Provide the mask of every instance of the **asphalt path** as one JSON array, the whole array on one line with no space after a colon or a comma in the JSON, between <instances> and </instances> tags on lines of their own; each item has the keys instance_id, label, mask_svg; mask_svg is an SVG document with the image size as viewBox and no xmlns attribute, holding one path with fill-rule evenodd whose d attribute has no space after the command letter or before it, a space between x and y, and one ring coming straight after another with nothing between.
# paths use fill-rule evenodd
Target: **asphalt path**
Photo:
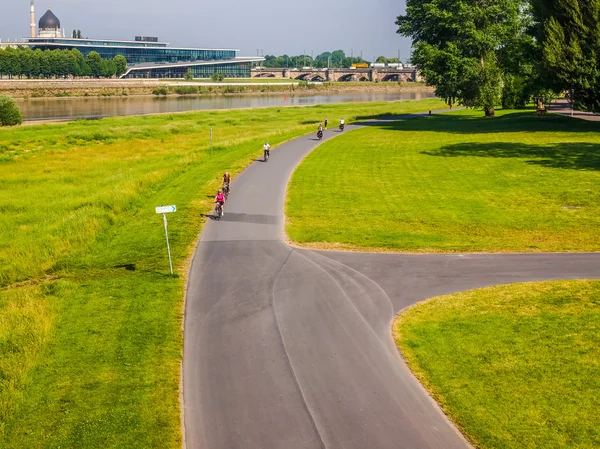
<instances>
[{"instance_id":1,"label":"asphalt path","mask_svg":"<svg viewBox=\"0 0 600 449\"><path fill-rule=\"evenodd\" d=\"M390 326L395 313L416 302L437 295L491 285L534 280L600 278L600 254L413 255L309 251L291 247L284 242L284 204L287 184L295 167L319 143L313 134L293 140L271 151L269 163L257 161L234 180L223 218L218 222L210 219L203 230L191 267L186 302L183 377L183 393L186 445L188 449L260 449L331 448L358 449L403 448L469 448L463 437L449 421L407 368L392 340ZM324 140L340 134L335 130L328 130Z\"/></svg>"}]
</instances>

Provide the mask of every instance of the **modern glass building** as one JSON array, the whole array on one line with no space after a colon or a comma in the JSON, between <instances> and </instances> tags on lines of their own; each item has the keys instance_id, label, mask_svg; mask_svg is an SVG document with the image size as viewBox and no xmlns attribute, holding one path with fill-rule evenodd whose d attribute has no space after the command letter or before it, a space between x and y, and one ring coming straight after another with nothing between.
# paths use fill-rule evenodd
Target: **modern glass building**
<instances>
[{"instance_id":1,"label":"modern glass building","mask_svg":"<svg viewBox=\"0 0 600 449\"><path fill-rule=\"evenodd\" d=\"M171 47L166 43L154 38L137 38L133 41L117 40L58 38L35 37L26 39L24 43L34 49L46 50L53 49L78 49L84 56L95 50L104 58L112 58L117 55L123 55L128 61L128 70L123 78L183 78L190 68L196 78L207 78L220 71L227 77L251 77L251 67L253 63L263 61L263 57L238 57L236 49L216 49Z\"/></svg>"},{"instance_id":2,"label":"modern glass building","mask_svg":"<svg viewBox=\"0 0 600 449\"><path fill-rule=\"evenodd\" d=\"M218 71L228 77L251 77L251 67L253 63L263 61L262 57L237 57L238 50L176 47L170 47L168 43L161 42L155 37L136 36L135 40L115 40L71 38L65 37L64 28L61 32L60 21L49 8L39 20L37 38L35 33L34 12L34 1L31 0L31 37L24 39L20 45L42 50L65 49L77 49L85 56L94 51L99 53L102 58L111 59L117 55L124 55L128 64L128 70L122 77L127 78L183 78L188 70L192 71L195 78L209 77Z\"/></svg>"}]
</instances>

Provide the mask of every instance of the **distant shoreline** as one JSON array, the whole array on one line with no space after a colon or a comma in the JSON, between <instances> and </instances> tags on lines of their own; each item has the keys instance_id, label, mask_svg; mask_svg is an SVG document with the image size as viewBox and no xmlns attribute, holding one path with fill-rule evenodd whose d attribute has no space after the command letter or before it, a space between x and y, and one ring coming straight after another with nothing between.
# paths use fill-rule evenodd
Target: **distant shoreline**
<instances>
[{"instance_id":1,"label":"distant shoreline","mask_svg":"<svg viewBox=\"0 0 600 449\"><path fill-rule=\"evenodd\" d=\"M297 95L310 94L314 92L391 92L434 91L423 83L373 82L302 83L291 79L289 83L280 82L265 82L247 81L215 83L201 81L153 80L16 80L0 79L0 94L23 99L78 97L114 97L145 96L152 95L158 89L166 89L168 95L197 96L231 95L249 94L253 95L289 93Z\"/></svg>"}]
</instances>

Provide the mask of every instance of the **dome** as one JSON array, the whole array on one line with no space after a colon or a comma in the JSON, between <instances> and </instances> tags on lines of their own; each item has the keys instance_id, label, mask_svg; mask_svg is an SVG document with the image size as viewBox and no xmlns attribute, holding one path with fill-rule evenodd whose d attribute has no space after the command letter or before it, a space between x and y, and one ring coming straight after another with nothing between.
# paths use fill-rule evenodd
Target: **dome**
<instances>
[{"instance_id":1,"label":"dome","mask_svg":"<svg viewBox=\"0 0 600 449\"><path fill-rule=\"evenodd\" d=\"M49 8L44 15L40 18L39 23L39 29L60 29L60 22L58 18L54 15Z\"/></svg>"}]
</instances>

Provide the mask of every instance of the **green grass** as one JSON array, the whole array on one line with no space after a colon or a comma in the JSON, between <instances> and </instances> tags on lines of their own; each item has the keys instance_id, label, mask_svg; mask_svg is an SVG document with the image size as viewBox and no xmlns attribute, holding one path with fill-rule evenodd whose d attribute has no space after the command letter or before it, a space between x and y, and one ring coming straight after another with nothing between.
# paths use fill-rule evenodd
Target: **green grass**
<instances>
[{"instance_id":1,"label":"green grass","mask_svg":"<svg viewBox=\"0 0 600 449\"><path fill-rule=\"evenodd\" d=\"M556 116L548 116L540 119L530 112L501 112L497 118L484 118L479 111L462 111L449 115L427 117L365 128L345 135L324 144L308 156L293 176L287 201L288 235L295 242L321 248L337 248L416 252L507 251L599 251L600 245L600 124Z\"/></svg>"},{"instance_id":2,"label":"green grass","mask_svg":"<svg viewBox=\"0 0 600 449\"><path fill-rule=\"evenodd\" d=\"M394 325L395 339L409 366L446 412L476 447L489 449L578 448L600 448L600 322L600 281L559 281L494 287L441 297L419 304L400 314Z\"/></svg>"},{"instance_id":3,"label":"green grass","mask_svg":"<svg viewBox=\"0 0 600 449\"><path fill-rule=\"evenodd\" d=\"M418 102L388 103L228 111L106 119L0 130L0 396L0 448L180 448L179 375L182 346L181 320L184 282L188 260L223 171L238 173L261 154L265 138L275 145L314 129L322 118L368 116L441 107L439 100ZM161 216L154 213L155 205L177 204L178 212L169 216L169 231L177 276L170 277ZM209 127L213 128L214 154L209 151Z\"/></svg>"}]
</instances>

